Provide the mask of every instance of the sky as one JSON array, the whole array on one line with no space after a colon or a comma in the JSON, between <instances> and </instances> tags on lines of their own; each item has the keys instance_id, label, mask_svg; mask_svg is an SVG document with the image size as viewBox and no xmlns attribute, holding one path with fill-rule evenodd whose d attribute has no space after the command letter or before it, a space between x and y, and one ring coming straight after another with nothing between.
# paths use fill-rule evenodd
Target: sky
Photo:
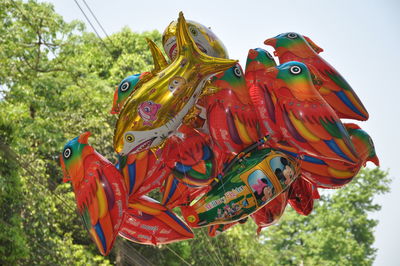
<instances>
[{"instance_id":1,"label":"sky","mask_svg":"<svg viewBox=\"0 0 400 266\"><path fill-rule=\"evenodd\" d=\"M400 130L400 81L400 72L400 54L398 49L400 42L400 1L394 0L373 1L369 0L319 0L240 1L236 0L224 1L213 0L193 1L181 1L175 0L161 1L85 0L109 35L120 30L125 26L137 32L156 30L162 32L171 21L177 19L179 11L183 11L186 19L193 20L210 27L223 42L228 50L230 58L239 60L244 67L249 49L258 47L273 51L263 44L264 40L277 34L291 31L300 33L309 37L325 51L320 55L338 70L352 86L370 114L370 119L365 122L356 122L373 137L382 170L389 170L389 175L393 180L391 187L391 193L377 197L376 202L382 205L382 210L378 213L370 216L380 221L375 232L376 241L375 246L379 251L374 265L400 265L398 259L400 231L399 192L400 158L398 154L399 144L397 140ZM55 5L56 12L62 15L67 22L75 19L86 20L73 0L47 0ZM83 0L77 0L84 9ZM91 31L89 24L87 29Z\"/></svg>"}]
</instances>

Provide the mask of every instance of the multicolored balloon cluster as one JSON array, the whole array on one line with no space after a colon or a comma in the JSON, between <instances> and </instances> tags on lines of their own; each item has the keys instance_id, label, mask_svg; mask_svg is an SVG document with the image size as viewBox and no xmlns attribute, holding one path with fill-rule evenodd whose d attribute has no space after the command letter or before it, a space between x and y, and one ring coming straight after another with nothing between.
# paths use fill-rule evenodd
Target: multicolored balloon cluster
<instances>
[{"instance_id":1,"label":"multicolored balloon cluster","mask_svg":"<svg viewBox=\"0 0 400 266\"><path fill-rule=\"evenodd\" d=\"M379 164L370 136L355 124L343 124L341 118L368 120L368 113L351 87L337 71L318 55L323 50L308 38L296 33L286 33L267 40L265 44L273 46L280 65L276 64L274 57L265 50L258 48L249 50L245 72L236 61L228 59L228 54L222 42L206 27L196 22L186 21L181 12L178 21L170 23L163 35L163 47L170 60L165 59L162 52L153 41L147 40L155 62L153 71L132 75L123 80L115 91L111 114L119 114L114 136L114 147L119 159L115 166L94 150L88 143L89 132L85 133L67 143L61 156L61 163L66 180L71 180L79 212L89 233L103 255L108 255L117 235L138 243L156 245L193 238L192 228L208 226L210 236L214 236L239 223L245 223L251 217L261 229L277 222L289 203L300 215L307 215L312 211L314 199L319 198L318 188L338 188L350 182L367 161ZM146 194L157 189L163 194L160 203ZM180 206L184 220L178 217L172 210Z\"/></svg>"}]
</instances>

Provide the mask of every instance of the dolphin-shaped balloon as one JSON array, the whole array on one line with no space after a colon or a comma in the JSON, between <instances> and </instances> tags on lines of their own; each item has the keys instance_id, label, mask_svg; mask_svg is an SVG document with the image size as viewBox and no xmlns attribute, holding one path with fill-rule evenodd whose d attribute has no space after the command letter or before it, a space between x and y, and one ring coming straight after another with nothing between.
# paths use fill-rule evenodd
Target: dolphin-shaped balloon
<instances>
[{"instance_id":1,"label":"dolphin-shaped balloon","mask_svg":"<svg viewBox=\"0 0 400 266\"><path fill-rule=\"evenodd\" d=\"M136 89L135 93L130 96L122 109L117 122L114 134L114 149L122 156L131 153L137 153L146 149L155 148L161 145L167 137L177 129L181 124L183 119L196 102L203 90L205 82L214 74L228 69L234 65L238 61L212 57L201 52L189 34L186 22L182 12L179 16L177 30L177 42L179 53L171 64L148 81Z\"/></svg>"}]
</instances>

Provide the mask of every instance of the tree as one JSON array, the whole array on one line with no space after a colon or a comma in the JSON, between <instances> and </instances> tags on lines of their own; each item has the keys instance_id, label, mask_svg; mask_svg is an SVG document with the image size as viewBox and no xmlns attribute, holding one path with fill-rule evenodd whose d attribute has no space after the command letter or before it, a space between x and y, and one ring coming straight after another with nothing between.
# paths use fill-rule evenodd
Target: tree
<instances>
[{"instance_id":1,"label":"tree","mask_svg":"<svg viewBox=\"0 0 400 266\"><path fill-rule=\"evenodd\" d=\"M56 264L61 262L67 264L108 263L114 257L106 258L101 257L82 226L79 218L75 212L75 200L69 184L62 184L62 176L58 158L64 144L69 140L86 131L91 131L94 136L93 146L111 160L114 156L111 142L115 118L109 114L112 103L114 88L124 76L145 71L150 69L151 55L143 36L126 29L112 36L106 45L93 34L85 32L82 22L73 21L67 24L54 10L52 5L30 1L0 0L0 33L2 37L0 41L0 82L2 93L0 100L0 121L1 137L1 147L0 156L1 165L8 166L2 168L0 182L5 193L0 195L4 220L0 225L8 230L0 238L6 248L0 250L0 257L8 258L7 262L26 264ZM160 43L161 35L155 31L142 34Z\"/></svg>"}]
</instances>

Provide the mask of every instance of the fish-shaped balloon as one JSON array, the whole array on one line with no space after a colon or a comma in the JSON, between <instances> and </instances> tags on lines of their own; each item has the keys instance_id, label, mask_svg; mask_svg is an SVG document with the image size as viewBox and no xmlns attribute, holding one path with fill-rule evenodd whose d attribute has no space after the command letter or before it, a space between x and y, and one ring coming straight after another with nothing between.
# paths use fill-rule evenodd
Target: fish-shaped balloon
<instances>
[{"instance_id":1,"label":"fish-shaped balloon","mask_svg":"<svg viewBox=\"0 0 400 266\"><path fill-rule=\"evenodd\" d=\"M118 114L122 108L125 102L132 93L145 82L151 78L160 71L165 68L168 64L161 51L155 43L151 39L146 39L147 41L153 58L154 68L151 72L145 72L137 74L132 75L122 80L120 84L117 87L114 93L114 98L113 105L112 109L110 113L113 114Z\"/></svg>"},{"instance_id":2,"label":"fish-shaped balloon","mask_svg":"<svg viewBox=\"0 0 400 266\"><path fill-rule=\"evenodd\" d=\"M312 75L314 84L321 95L333 108L340 118L347 118L361 120L367 120L369 116L366 109L357 95L347 81L343 78L341 74L322 58L317 54L322 50L309 38L293 32L281 34L273 38L268 39L263 43L273 46L281 64L291 61L297 61L302 62L307 65Z\"/></svg>"},{"instance_id":3,"label":"fish-shaped balloon","mask_svg":"<svg viewBox=\"0 0 400 266\"><path fill-rule=\"evenodd\" d=\"M110 252L122 221L127 205L127 196L125 187L122 176L112 163L96 152L87 142L91 132L86 132L75 138L67 143L60 158L65 180L71 180L77 205L78 213L82 218L85 226L102 255L106 255Z\"/></svg>"},{"instance_id":4,"label":"fish-shaped balloon","mask_svg":"<svg viewBox=\"0 0 400 266\"><path fill-rule=\"evenodd\" d=\"M201 94L205 83L213 74L226 70L234 65L238 61L211 57L201 52L197 47L190 35L184 18L182 13L180 13L177 28L177 42L179 54L171 64L137 89L129 98L125 104L119 116L114 133L114 150L122 156L132 153L137 153L144 150L159 147L169 135L173 133L181 125L184 118L194 105Z\"/></svg>"}]
</instances>

